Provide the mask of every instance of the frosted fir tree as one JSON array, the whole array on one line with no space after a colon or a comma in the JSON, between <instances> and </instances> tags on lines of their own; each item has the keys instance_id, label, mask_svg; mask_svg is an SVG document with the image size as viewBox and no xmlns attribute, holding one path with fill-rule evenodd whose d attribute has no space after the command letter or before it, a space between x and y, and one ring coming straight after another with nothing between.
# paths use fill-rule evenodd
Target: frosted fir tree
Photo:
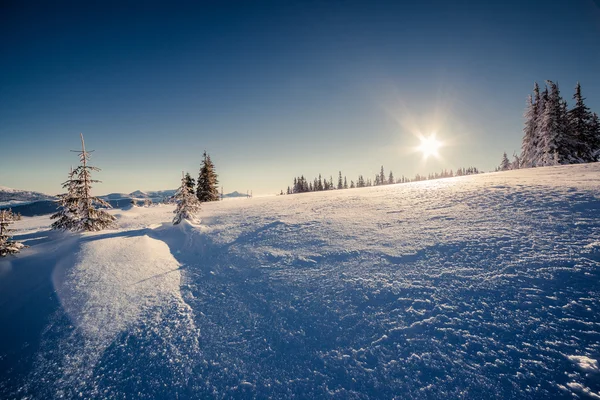
<instances>
[{"instance_id":1,"label":"frosted fir tree","mask_svg":"<svg viewBox=\"0 0 600 400\"><path fill-rule=\"evenodd\" d=\"M77 205L76 209L77 219L75 223L69 229L73 231L98 231L115 226L116 218L98 207L111 208L110 204L99 198L91 195L92 184L101 181L92 179L91 173L101 170L96 167L88 165L91 151L86 151L83 135L81 133L81 139L82 151L77 151L80 161L80 165L73 171L71 180L72 188L72 196Z\"/></svg>"},{"instance_id":2,"label":"frosted fir tree","mask_svg":"<svg viewBox=\"0 0 600 400\"><path fill-rule=\"evenodd\" d=\"M191 193L193 194L195 191L195 180L191 177L189 173L186 173L185 175L186 185Z\"/></svg>"},{"instance_id":3,"label":"frosted fir tree","mask_svg":"<svg viewBox=\"0 0 600 400\"><path fill-rule=\"evenodd\" d=\"M339 190L343 189L343 181L341 172L340 170L338 176L338 180L337 189Z\"/></svg>"},{"instance_id":4,"label":"frosted fir tree","mask_svg":"<svg viewBox=\"0 0 600 400\"><path fill-rule=\"evenodd\" d=\"M390 184L394 184L395 182L394 175L393 177L393 173L391 170L388 177L388 179L387 183Z\"/></svg>"},{"instance_id":5,"label":"frosted fir tree","mask_svg":"<svg viewBox=\"0 0 600 400\"><path fill-rule=\"evenodd\" d=\"M555 165L557 156L559 164L563 159L561 150L564 150L566 138L565 139L563 109L561 105L561 100L558 87L553 81L546 81L549 88L547 99L545 102L545 106L540 125L539 134L541 139L541 151L540 164L548 166Z\"/></svg>"},{"instance_id":6,"label":"frosted fir tree","mask_svg":"<svg viewBox=\"0 0 600 400\"><path fill-rule=\"evenodd\" d=\"M25 247L22 243L12 240L11 230L8 226L15 222L14 221L18 220L18 216L13 213L10 209L4 209L0 211L0 256L3 257L8 255L20 253L18 252Z\"/></svg>"},{"instance_id":7,"label":"frosted fir tree","mask_svg":"<svg viewBox=\"0 0 600 400\"><path fill-rule=\"evenodd\" d=\"M186 178L182 171L182 176L181 185L174 196L175 201L177 205L175 212L174 210L175 216L173 220L173 225L177 225L184 220L187 220L191 222L195 222L195 215L199 212L201 207L199 199L188 189Z\"/></svg>"},{"instance_id":8,"label":"frosted fir tree","mask_svg":"<svg viewBox=\"0 0 600 400\"><path fill-rule=\"evenodd\" d=\"M510 168L514 170L516 169L520 169L521 168L521 164L522 162L520 157L515 153L513 153L513 161L511 164Z\"/></svg>"},{"instance_id":9,"label":"frosted fir tree","mask_svg":"<svg viewBox=\"0 0 600 400\"><path fill-rule=\"evenodd\" d=\"M537 112L537 105L533 103L533 99L531 95L529 95L527 101L527 106L524 115L525 120L524 133L522 144L522 154L521 159L524 166L529 167L535 166L536 147L537 147L536 129L538 117ZM539 88L536 82L534 89L535 91L537 88L537 96L539 101Z\"/></svg>"},{"instance_id":10,"label":"frosted fir tree","mask_svg":"<svg viewBox=\"0 0 600 400\"><path fill-rule=\"evenodd\" d=\"M507 156L507 153L505 152L504 151L503 155L499 169L501 171L505 171L510 170L510 166L511 164Z\"/></svg>"},{"instance_id":11,"label":"frosted fir tree","mask_svg":"<svg viewBox=\"0 0 600 400\"><path fill-rule=\"evenodd\" d=\"M61 186L65 189L67 193L59 194L56 202L58 206L58 211L50 217L56 220L51 224L51 228L55 230L75 230L79 219L78 208L79 204L78 199L75 195L74 180L73 182L74 172L72 166L67 179Z\"/></svg>"},{"instance_id":12,"label":"frosted fir tree","mask_svg":"<svg viewBox=\"0 0 600 400\"><path fill-rule=\"evenodd\" d=\"M575 101L575 106L568 112L569 126L570 129L575 141L576 141L574 150L579 158L584 162L588 162L595 161L594 153L595 147L595 139L592 130L592 114L584 102L585 98L582 96L580 83L578 81L573 98Z\"/></svg>"},{"instance_id":13,"label":"frosted fir tree","mask_svg":"<svg viewBox=\"0 0 600 400\"><path fill-rule=\"evenodd\" d=\"M542 157L543 159L544 139L542 132L542 121L548 99L548 90L547 86L541 94L539 92L539 88L537 84L534 88L536 117L534 141L532 146L531 157L532 167L543 166Z\"/></svg>"},{"instance_id":14,"label":"frosted fir tree","mask_svg":"<svg viewBox=\"0 0 600 400\"><path fill-rule=\"evenodd\" d=\"M593 144L592 148L593 148L592 154L594 161L600 160L600 119L597 113L593 113L590 124L590 128L593 139Z\"/></svg>"},{"instance_id":15,"label":"frosted fir tree","mask_svg":"<svg viewBox=\"0 0 600 400\"><path fill-rule=\"evenodd\" d=\"M382 185L386 184L385 174L384 172L384 168L382 164L380 171L379 176L379 183L376 183L377 186L377 184Z\"/></svg>"},{"instance_id":16,"label":"frosted fir tree","mask_svg":"<svg viewBox=\"0 0 600 400\"><path fill-rule=\"evenodd\" d=\"M204 150L202 164L199 175L197 185L198 183L196 194L197 198L200 202L219 201L218 181L214 166L209 156Z\"/></svg>"}]
</instances>

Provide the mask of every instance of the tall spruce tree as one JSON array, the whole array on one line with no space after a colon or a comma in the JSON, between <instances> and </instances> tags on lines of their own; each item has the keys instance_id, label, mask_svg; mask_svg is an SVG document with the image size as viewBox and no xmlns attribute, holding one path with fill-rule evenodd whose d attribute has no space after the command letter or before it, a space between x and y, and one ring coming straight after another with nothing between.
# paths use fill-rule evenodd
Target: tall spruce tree
<instances>
[{"instance_id":1,"label":"tall spruce tree","mask_svg":"<svg viewBox=\"0 0 600 400\"><path fill-rule=\"evenodd\" d=\"M382 164L379 175L379 184L382 185L386 184L385 174L384 172L384 168Z\"/></svg>"},{"instance_id":2,"label":"tall spruce tree","mask_svg":"<svg viewBox=\"0 0 600 400\"><path fill-rule=\"evenodd\" d=\"M13 241L11 233L13 231L8 227L17 220L20 219L18 215L16 215L9 209L2 209L0 212L0 257L2 257L13 254L19 253L22 248L26 247L21 243L17 241Z\"/></svg>"},{"instance_id":3,"label":"tall spruce tree","mask_svg":"<svg viewBox=\"0 0 600 400\"><path fill-rule=\"evenodd\" d=\"M593 113L591 118L590 127L591 135L593 139L592 146L592 153L593 161L597 161L600 160L600 119L597 113Z\"/></svg>"},{"instance_id":4,"label":"tall spruce tree","mask_svg":"<svg viewBox=\"0 0 600 400\"><path fill-rule=\"evenodd\" d=\"M562 121L563 121L561 101L559 90L557 85L551 81L546 81L547 85L549 89L539 129L539 136L541 140L541 152L539 161L541 165L555 165L562 161L562 157L561 150L563 150L565 143L565 134Z\"/></svg>"},{"instance_id":5,"label":"tall spruce tree","mask_svg":"<svg viewBox=\"0 0 600 400\"><path fill-rule=\"evenodd\" d=\"M339 171L338 180L337 189L340 190L343 188L343 183L341 171Z\"/></svg>"},{"instance_id":6,"label":"tall spruce tree","mask_svg":"<svg viewBox=\"0 0 600 400\"><path fill-rule=\"evenodd\" d=\"M578 158L583 162L588 162L595 161L594 152L594 145L595 139L591 128L592 114L584 102L585 98L582 96L580 83L578 81L573 97L575 104L568 114L570 129L575 142L575 147L573 150Z\"/></svg>"},{"instance_id":7,"label":"tall spruce tree","mask_svg":"<svg viewBox=\"0 0 600 400\"><path fill-rule=\"evenodd\" d=\"M546 86L540 95L538 86L538 93L535 93L535 87L534 90L534 94L536 99L535 103L536 113L536 117L534 141L532 160L532 167L543 166L542 158L543 158L544 139L541 128L542 128L542 121L548 98L548 89Z\"/></svg>"},{"instance_id":8,"label":"tall spruce tree","mask_svg":"<svg viewBox=\"0 0 600 400\"><path fill-rule=\"evenodd\" d=\"M181 184L174 197L176 203L175 216L173 220L173 225L180 224L183 220L187 220L191 222L195 222L195 216L200 210L200 202L193 192L189 191L188 183L182 170L182 175Z\"/></svg>"},{"instance_id":9,"label":"tall spruce tree","mask_svg":"<svg viewBox=\"0 0 600 400\"><path fill-rule=\"evenodd\" d=\"M79 154L80 165L70 173L69 180L62 185L67 188L67 192L62 199L64 203L64 207L59 203L61 208L57 214L55 214L57 221L52 225L53 229L66 229L74 231L98 231L115 226L116 218L100 208L111 208L110 204L103 200L91 195L92 184L101 182L92 178L92 172L97 172L101 170L97 167L88 165L91 151L86 151L83 134L80 134L82 151L73 151ZM61 210L66 212L61 213Z\"/></svg>"},{"instance_id":10,"label":"tall spruce tree","mask_svg":"<svg viewBox=\"0 0 600 400\"><path fill-rule=\"evenodd\" d=\"M533 103L533 99L531 95L529 95L527 101L527 107L524 115L525 121L524 134L522 144L522 151L521 160L526 167L530 167L534 166L534 160L536 153L537 142L536 137L536 125L538 117L537 114L537 105ZM537 95L539 100L539 89L536 82L534 90L537 88Z\"/></svg>"},{"instance_id":11,"label":"tall spruce tree","mask_svg":"<svg viewBox=\"0 0 600 400\"><path fill-rule=\"evenodd\" d=\"M395 182L395 181L392 171L390 171L388 178L388 179L387 183L390 184L394 184Z\"/></svg>"},{"instance_id":12,"label":"tall spruce tree","mask_svg":"<svg viewBox=\"0 0 600 400\"><path fill-rule=\"evenodd\" d=\"M218 182L217 175L215 171L214 165L211 160L209 155L204 150L202 164L198 179L198 185L196 193L197 199L201 202L219 201Z\"/></svg>"}]
</instances>

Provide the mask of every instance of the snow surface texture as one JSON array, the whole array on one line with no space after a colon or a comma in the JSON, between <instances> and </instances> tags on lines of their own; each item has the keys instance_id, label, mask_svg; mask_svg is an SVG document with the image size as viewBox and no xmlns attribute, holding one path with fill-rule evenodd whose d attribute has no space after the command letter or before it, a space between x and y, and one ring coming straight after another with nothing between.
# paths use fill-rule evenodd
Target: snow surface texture
<instances>
[{"instance_id":1,"label":"snow surface texture","mask_svg":"<svg viewBox=\"0 0 600 400\"><path fill-rule=\"evenodd\" d=\"M600 398L600 163L584 165L533 169L389 186L203 204L201 225L170 226L173 206L113 210L120 229L92 234L62 235L46 232L47 218L39 217L21 220L15 236L31 246L16 258L0 262L0 286L23 268L52 261L55 292L61 303L50 315L25 373L14 373L0 385L0 397L53 398L351 398L525 398ZM14 326L20 314L15 298L1 297L0 326Z\"/></svg>"}]
</instances>

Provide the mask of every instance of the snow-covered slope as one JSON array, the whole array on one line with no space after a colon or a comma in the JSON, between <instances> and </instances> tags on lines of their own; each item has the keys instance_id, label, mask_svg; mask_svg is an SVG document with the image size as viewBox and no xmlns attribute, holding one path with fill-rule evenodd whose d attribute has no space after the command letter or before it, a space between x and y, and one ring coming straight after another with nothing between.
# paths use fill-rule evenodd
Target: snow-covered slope
<instances>
[{"instance_id":1,"label":"snow-covered slope","mask_svg":"<svg viewBox=\"0 0 600 400\"><path fill-rule=\"evenodd\" d=\"M600 164L514 171L390 186L203 204L200 225L171 226L172 205L111 211L118 217L120 229L93 234L65 235L47 232L48 217L24 218L16 236L31 246L17 257L0 261L0 326L5 327L0 344L0 370L6 371L0 385L0 397L57 398L395 398L528 398L600 398Z\"/></svg>"}]
</instances>

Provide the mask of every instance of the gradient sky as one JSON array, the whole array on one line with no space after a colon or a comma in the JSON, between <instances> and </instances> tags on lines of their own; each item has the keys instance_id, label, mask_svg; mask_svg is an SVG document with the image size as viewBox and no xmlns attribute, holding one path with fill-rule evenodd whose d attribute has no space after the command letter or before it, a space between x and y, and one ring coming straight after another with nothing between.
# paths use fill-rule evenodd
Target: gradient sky
<instances>
[{"instance_id":1,"label":"gradient sky","mask_svg":"<svg viewBox=\"0 0 600 400\"><path fill-rule=\"evenodd\" d=\"M354 181L359 174L372 177L382 165L398 177L472 165L491 171L499 164L503 150L510 154L521 147L523 108L534 81L558 80L563 96L570 100L577 80L592 110L600 113L600 6L596 0L517 1L337 1L155 2L41 2L3 1L0 5L0 185L58 194L71 164L76 164L79 133L83 132L94 163L103 170L95 176L104 182L95 188L95 194L176 188L182 169L197 177L203 150L210 152L225 192L253 190L254 194L275 193L291 184L294 176L337 175L338 170ZM441 160L424 160L410 149L420 144L414 134L433 131L449 145L441 150Z\"/></svg>"}]
</instances>

